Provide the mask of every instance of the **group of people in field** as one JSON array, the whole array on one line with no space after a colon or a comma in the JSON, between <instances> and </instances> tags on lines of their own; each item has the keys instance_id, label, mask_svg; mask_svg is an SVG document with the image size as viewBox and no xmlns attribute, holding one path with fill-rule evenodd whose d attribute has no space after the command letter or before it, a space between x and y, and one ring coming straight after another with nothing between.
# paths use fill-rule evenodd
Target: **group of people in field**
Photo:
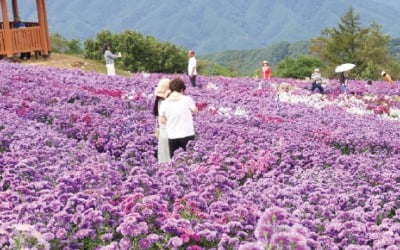
<instances>
[{"instance_id":1,"label":"group of people in field","mask_svg":"<svg viewBox=\"0 0 400 250\"><path fill-rule=\"evenodd\" d=\"M153 108L153 114L156 118L155 133L158 139L157 154L157 158L159 162L166 162L170 161L176 151L181 148L185 151L189 142L195 139L193 116L198 110L194 101L191 97L185 94L186 87L183 79L179 77L173 79L163 78L159 81L157 86L154 91L156 97ZM106 66L108 76L115 76L115 71L114 60L122 56L121 53L115 54L111 52L110 46L107 42L103 48L103 54ZM196 83L197 75L197 63L194 50L188 50L188 63L187 74L192 87L201 87ZM311 88L311 92L317 89L322 95L324 92L323 83L323 79L319 68L315 68L310 78L312 83ZM259 88L263 88L262 84L272 79L272 69L268 61L263 61L261 69L262 79L259 83ZM348 72L341 72L339 78L341 93L344 94L347 92L347 84ZM386 82L393 83L390 75L383 71L381 75ZM369 80L367 84L373 84Z\"/></svg>"},{"instance_id":2,"label":"group of people in field","mask_svg":"<svg viewBox=\"0 0 400 250\"><path fill-rule=\"evenodd\" d=\"M324 93L324 89L322 86L323 79L321 74L319 68L316 68L312 74L311 77L312 84L311 88L311 92L312 92L316 89L318 89L319 93L323 94ZM340 89L341 94L346 94L347 92L348 77L348 73L347 71L339 73L339 77ZM382 76L384 81L388 82L389 84L393 84L393 81L390 75L384 71L383 70L381 74ZM367 84L368 86L372 85L372 81L368 79Z\"/></svg>"},{"instance_id":3,"label":"group of people in field","mask_svg":"<svg viewBox=\"0 0 400 250\"><path fill-rule=\"evenodd\" d=\"M155 127L155 134L158 138L157 155L158 162L168 162L173 156L176 151L181 148L185 150L188 143L194 139L195 135L194 129L193 114L198 111L197 107L193 99L189 96L185 94L186 87L183 79L179 77L173 79L163 78L159 81L157 86L154 91L154 95L156 96L153 108L153 114L156 118ZM107 75L112 76L116 76L115 65L115 59L122 57L121 53L114 54L111 50L109 43L105 43L103 47L103 54L107 71ZM187 72L192 87L200 86L196 83L197 74L197 62L194 50L188 50L188 58L189 56Z\"/></svg>"},{"instance_id":4,"label":"group of people in field","mask_svg":"<svg viewBox=\"0 0 400 250\"><path fill-rule=\"evenodd\" d=\"M176 150L181 149L186 150L186 147L189 142L194 140L195 136L193 118L193 114L198 111L197 107L193 99L189 96L185 94L186 87L183 79L178 77L171 80L167 78L164 78L159 81L154 93L156 96L153 109L153 114L156 118L156 136L158 137L157 158L159 162L168 162L173 156ZM188 74L192 87L196 87L197 67L197 63L194 50L189 50L188 55L189 59L188 64Z\"/></svg>"},{"instance_id":5,"label":"group of people in field","mask_svg":"<svg viewBox=\"0 0 400 250\"><path fill-rule=\"evenodd\" d=\"M195 103L192 98L184 93L186 88L183 79L178 77L171 80L167 78L161 79L155 89L155 95L156 97L153 109L153 113L156 118L156 136L158 137L157 158L159 162L168 162L173 156L176 150L180 148L185 150L188 143L193 140L195 136L193 120L193 114L198 111Z\"/></svg>"},{"instance_id":6,"label":"group of people in field","mask_svg":"<svg viewBox=\"0 0 400 250\"><path fill-rule=\"evenodd\" d=\"M311 82L311 92L313 92L317 89L320 94L324 94L323 82L323 78L320 72L320 68L315 68L310 78ZM348 71L344 71L339 74L340 91L342 94L346 94L347 92L348 75ZM267 81L265 80L270 80L272 76L272 70L270 66L268 61L263 61L261 69L262 76L262 80ZM390 75L384 71L382 71L381 76L382 76L384 81L388 82L389 84L393 84L393 81ZM370 81L367 81L367 85L372 85L372 81L368 80ZM263 82L259 82L259 88L263 88L262 87Z\"/></svg>"}]
</instances>

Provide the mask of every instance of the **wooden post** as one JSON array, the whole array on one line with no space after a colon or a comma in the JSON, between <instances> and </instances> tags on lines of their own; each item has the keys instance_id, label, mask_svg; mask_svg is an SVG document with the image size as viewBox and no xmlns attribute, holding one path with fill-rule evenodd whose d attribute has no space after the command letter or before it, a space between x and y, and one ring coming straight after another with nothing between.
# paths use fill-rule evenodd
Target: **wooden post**
<instances>
[{"instance_id":1,"label":"wooden post","mask_svg":"<svg viewBox=\"0 0 400 250\"><path fill-rule=\"evenodd\" d=\"M19 11L18 4L17 0L12 0L12 5L13 15L13 19L15 22L16 17L19 17Z\"/></svg>"},{"instance_id":2,"label":"wooden post","mask_svg":"<svg viewBox=\"0 0 400 250\"><path fill-rule=\"evenodd\" d=\"M10 24L9 22L7 6L6 0L1 0L2 15L3 19L4 39L4 44L7 57L12 57L13 55L12 41L11 34Z\"/></svg>"},{"instance_id":3,"label":"wooden post","mask_svg":"<svg viewBox=\"0 0 400 250\"><path fill-rule=\"evenodd\" d=\"M48 55L49 47L49 43L47 37L48 37L47 20L45 12L44 4L44 0L36 0L37 5L38 19L39 23L41 40L42 46L42 55L46 56Z\"/></svg>"},{"instance_id":4,"label":"wooden post","mask_svg":"<svg viewBox=\"0 0 400 250\"><path fill-rule=\"evenodd\" d=\"M45 0L41 0L43 1L43 6L44 20L45 36L45 38L47 42L47 51L46 56L51 51L51 47L49 34L48 23L47 15L46 2Z\"/></svg>"}]
</instances>

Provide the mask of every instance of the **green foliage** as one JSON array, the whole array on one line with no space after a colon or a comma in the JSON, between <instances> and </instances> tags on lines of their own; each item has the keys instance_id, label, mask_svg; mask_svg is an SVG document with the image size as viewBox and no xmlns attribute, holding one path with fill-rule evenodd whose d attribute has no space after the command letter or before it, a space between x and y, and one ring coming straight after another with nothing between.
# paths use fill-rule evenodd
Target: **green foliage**
<instances>
[{"instance_id":1,"label":"green foliage","mask_svg":"<svg viewBox=\"0 0 400 250\"><path fill-rule=\"evenodd\" d=\"M80 40L76 39L68 40L58 33L55 33L50 35L50 41L52 48L53 52L69 54L73 54L77 55L82 53L83 51Z\"/></svg>"},{"instance_id":2,"label":"green foliage","mask_svg":"<svg viewBox=\"0 0 400 250\"><path fill-rule=\"evenodd\" d=\"M320 57L326 64L327 72L329 77L333 76L335 67L340 64L345 63L353 63L357 65L351 72L353 77L360 78L377 79L382 68L393 68L393 59L389 53L388 44L391 38L387 35L382 33L380 25L374 23L365 28L360 28L360 18L351 6L348 11L340 19L337 28L325 28L319 37L311 40L310 51Z\"/></svg>"},{"instance_id":3,"label":"green foliage","mask_svg":"<svg viewBox=\"0 0 400 250\"><path fill-rule=\"evenodd\" d=\"M112 52L122 52L122 57L116 60L116 64L125 70L136 72L144 71L149 72L174 73L180 73L185 71L187 62L187 56L185 50L167 42L160 42L151 36L146 36L134 31L127 31L117 34L113 34L109 31L100 31L97 35L95 39L87 39L84 44L85 49L84 56L85 58L103 61L103 44L107 42L110 44Z\"/></svg>"},{"instance_id":4,"label":"green foliage","mask_svg":"<svg viewBox=\"0 0 400 250\"><path fill-rule=\"evenodd\" d=\"M260 70L262 61L267 60L269 61L272 68L283 59L287 57L294 57L308 52L308 41L300 41L295 43L283 42L277 43L266 48L247 50L231 50L212 54L202 57L211 63L218 64L232 72L236 72L240 75L245 75L252 76L256 75L260 76L261 74Z\"/></svg>"},{"instance_id":5,"label":"green foliage","mask_svg":"<svg viewBox=\"0 0 400 250\"><path fill-rule=\"evenodd\" d=\"M209 75L207 76L216 75L227 76L232 77L236 77L240 75L239 72L235 71L211 62L207 60L201 59L197 61L199 62L198 63L197 67L199 72L201 72L202 75Z\"/></svg>"},{"instance_id":6,"label":"green foliage","mask_svg":"<svg viewBox=\"0 0 400 250\"><path fill-rule=\"evenodd\" d=\"M301 55L295 58L287 57L280 62L279 62L276 68L275 75L279 77L296 78L302 78L309 77L315 68L320 68L324 65L320 60L314 57L306 55Z\"/></svg>"},{"instance_id":7,"label":"green foliage","mask_svg":"<svg viewBox=\"0 0 400 250\"><path fill-rule=\"evenodd\" d=\"M361 78L364 79L378 79L380 76L379 69L377 65L372 62L368 62L367 66L366 67L362 73L361 71Z\"/></svg>"},{"instance_id":8,"label":"green foliage","mask_svg":"<svg viewBox=\"0 0 400 250\"><path fill-rule=\"evenodd\" d=\"M83 50L82 46L81 45L81 41L78 39L73 39L69 41L67 45L67 51L64 53L71 54L82 54Z\"/></svg>"},{"instance_id":9,"label":"green foliage","mask_svg":"<svg viewBox=\"0 0 400 250\"><path fill-rule=\"evenodd\" d=\"M389 46L390 54L394 57L395 57L397 61L400 61L400 38L395 38L397 39L393 39L389 42Z\"/></svg>"}]
</instances>

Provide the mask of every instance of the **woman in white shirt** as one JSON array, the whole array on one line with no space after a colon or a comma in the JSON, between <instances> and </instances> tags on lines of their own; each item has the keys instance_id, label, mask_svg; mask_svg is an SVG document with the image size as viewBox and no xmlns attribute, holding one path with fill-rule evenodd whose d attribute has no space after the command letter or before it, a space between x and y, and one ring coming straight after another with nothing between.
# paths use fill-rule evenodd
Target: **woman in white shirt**
<instances>
[{"instance_id":1,"label":"woman in white shirt","mask_svg":"<svg viewBox=\"0 0 400 250\"><path fill-rule=\"evenodd\" d=\"M194 139L194 132L193 117L192 113L197 112L197 108L192 98L183 94L186 88L184 82L181 78L176 78L170 81L170 87L171 93L167 99L161 103L160 110L160 123L165 124L168 138L169 148L171 159L176 149L181 148L186 151L186 146L189 141Z\"/></svg>"}]
</instances>

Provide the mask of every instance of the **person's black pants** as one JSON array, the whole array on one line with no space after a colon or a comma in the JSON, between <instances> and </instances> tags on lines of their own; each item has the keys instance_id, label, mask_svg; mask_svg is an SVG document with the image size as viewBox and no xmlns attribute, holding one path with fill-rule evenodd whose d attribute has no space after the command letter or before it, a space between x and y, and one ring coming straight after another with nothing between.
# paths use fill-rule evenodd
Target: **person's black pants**
<instances>
[{"instance_id":1,"label":"person's black pants","mask_svg":"<svg viewBox=\"0 0 400 250\"><path fill-rule=\"evenodd\" d=\"M175 151L180 148L183 148L183 150L186 150L186 146L189 141L194 140L194 134L193 136L183 137L185 138L168 139L169 149L171 159L172 158L174 154Z\"/></svg>"},{"instance_id":2,"label":"person's black pants","mask_svg":"<svg viewBox=\"0 0 400 250\"><path fill-rule=\"evenodd\" d=\"M311 92L312 92L317 88L322 95L324 91L324 90L322 86L320 86L322 85L315 82L313 82L312 85Z\"/></svg>"},{"instance_id":3,"label":"person's black pants","mask_svg":"<svg viewBox=\"0 0 400 250\"><path fill-rule=\"evenodd\" d=\"M192 86L195 87L196 87L196 75L194 75L191 77L189 76L190 81Z\"/></svg>"},{"instance_id":4,"label":"person's black pants","mask_svg":"<svg viewBox=\"0 0 400 250\"><path fill-rule=\"evenodd\" d=\"M31 53L29 52L24 52L26 53L21 53L20 55L20 59L23 60L30 59L31 57Z\"/></svg>"}]
</instances>

